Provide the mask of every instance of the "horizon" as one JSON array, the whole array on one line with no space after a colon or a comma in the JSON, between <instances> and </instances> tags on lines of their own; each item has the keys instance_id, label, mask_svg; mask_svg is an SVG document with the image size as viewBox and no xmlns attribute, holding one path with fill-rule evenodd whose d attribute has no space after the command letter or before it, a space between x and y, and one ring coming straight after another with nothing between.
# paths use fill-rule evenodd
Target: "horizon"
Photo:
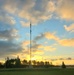
<instances>
[{"instance_id":1,"label":"horizon","mask_svg":"<svg viewBox=\"0 0 74 75\"><path fill-rule=\"evenodd\" d=\"M74 66L74 64L67 64L67 62L66 61L69 61L72 60L71 58L65 58L65 59L62 59L62 58L61 59L50 59L50 60L44 60L42 59L42 60L34 60L34 59L31 59L31 63L32 65L34 64L33 61L36 61L36 64L37 62L42 62L45 63L45 62L49 62L49 65L53 65L53 66L61 66L63 61L66 66L71 66L71 65ZM9 58L9 60L14 60L14 59L17 59L18 56L16 58L9 58L8 56L7 58L6 57L4 61L0 61L1 64L5 64L8 59L7 58ZM22 66L24 60L26 60L29 63L30 60L27 60L27 59L22 59L19 57ZM55 61L59 61L60 60L60 63ZM74 60L74 59L73 60ZM56 63L55 62L56 62Z\"/></svg>"},{"instance_id":2,"label":"horizon","mask_svg":"<svg viewBox=\"0 0 74 75\"><path fill-rule=\"evenodd\" d=\"M22 59L21 60L25 59L30 60L30 22L32 26L31 31L32 29L32 36L31 34L32 40L31 39L32 44L31 49L32 53L32 57L31 60L49 60L50 63L50 60L53 64L58 65L62 63L63 60L66 65L74 65L74 12L74 0L0 0L0 61L5 61L6 56L7 57L12 58L16 58L16 56L18 56Z\"/></svg>"}]
</instances>

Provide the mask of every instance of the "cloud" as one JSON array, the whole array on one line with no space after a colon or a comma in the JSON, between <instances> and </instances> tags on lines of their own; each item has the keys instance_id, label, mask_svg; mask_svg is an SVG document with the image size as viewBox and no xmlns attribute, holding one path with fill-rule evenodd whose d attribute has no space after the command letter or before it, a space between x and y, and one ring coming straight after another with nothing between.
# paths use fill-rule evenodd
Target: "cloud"
<instances>
[{"instance_id":1,"label":"cloud","mask_svg":"<svg viewBox=\"0 0 74 75\"><path fill-rule=\"evenodd\" d=\"M70 57L68 57L67 60L72 60L72 58Z\"/></svg>"},{"instance_id":2,"label":"cloud","mask_svg":"<svg viewBox=\"0 0 74 75\"><path fill-rule=\"evenodd\" d=\"M28 39L27 41L23 41L22 44L23 47L27 46L31 43L30 42Z\"/></svg>"},{"instance_id":3,"label":"cloud","mask_svg":"<svg viewBox=\"0 0 74 75\"><path fill-rule=\"evenodd\" d=\"M42 55L47 51L51 51L51 52L56 50L57 49L52 46L45 46L41 44L39 44L35 42L31 41L33 42L31 47L32 57L32 58L36 56ZM27 55L29 55L30 51L29 44L30 46L30 41L24 41L22 44L22 45L24 49L22 55L25 53ZM25 57L27 58L26 55Z\"/></svg>"},{"instance_id":4,"label":"cloud","mask_svg":"<svg viewBox=\"0 0 74 75\"><path fill-rule=\"evenodd\" d=\"M50 40L53 40L58 41L59 40L59 36L58 38L54 33L47 32L44 34L45 38L46 38Z\"/></svg>"},{"instance_id":5,"label":"cloud","mask_svg":"<svg viewBox=\"0 0 74 75\"><path fill-rule=\"evenodd\" d=\"M67 46L74 47L74 38L70 39L63 39L59 41L60 44L64 46Z\"/></svg>"},{"instance_id":6,"label":"cloud","mask_svg":"<svg viewBox=\"0 0 74 75\"><path fill-rule=\"evenodd\" d=\"M36 37L35 38L34 40L36 41L41 39L44 38L48 39L49 40L53 40L58 41L59 39L60 38L56 36L55 33L47 32L43 33L42 33Z\"/></svg>"},{"instance_id":7,"label":"cloud","mask_svg":"<svg viewBox=\"0 0 74 75\"><path fill-rule=\"evenodd\" d=\"M16 15L20 18L24 18L23 19L28 21L26 24L26 22L21 21L23 22L20 23L24 26L28 25L26 26L28 26L29 23L27 23L29 22L31 21L32 23L32 25L34 25L41 22L51 19L53 17L55 16L53 15L63 18L63 19L74 20L73 14L74 16L73 12L74 8L72 7L74 7L73 3L74 1L72 0L67 0L69 1L63 0L55 0L57 1L53 0L45 0L47 1L43 0L7 0L3 1L5 0L0 0L0 2L3 4L0 4L0 8L3 13L4 11L4 14L8 13L11 14ZM10 17L11 16L7 16L6 19L9 19L6 21L8 21L14 24L15 23L15 19ZM10 19L10 21L8 20Z\"/></svg>"},{"instance_id":8,"label":"cloud","mask_svg":"<svg viewBox=\"0 0 74 75\"><path fill-rule=\"evenodd\" d=\"M44 54L44 50L41 49L42 44L41 46L41 44L38 44L35 42L34 41L31 47L31 51L32 59L36 56L37 57L43 54ZM21 43L22 48L24 48L22 52L19 54L21 58L24 57L29 60L30 58L30 50L29 45L30 47L30 41L28 40ZM25 56L24 54L25 52ZM23 56L22 57L22 55L23 55Z\"/></svg>"},{"instance_id":9,"label":"cloud","mask_svg":"<svg viewBox=\"0 0 74 75\"><path fill-rule=\"evenodd\" d=\"M32 50L36 50L41 48L42 46L42 44L38 44L34 41L32 41L32 45L31 46ZM20 44L22 44L22 47L27 48L25 47L29 48L30 42L30 40L25 40L27 41L24 41Z\"/></svg>"},{"instance_id":10,"label":"cloud","mask_svg":"<svg viewBox=\"0 0 74 75\"><path fill-rule=\"evenodd\" d=\"M70 57L66 58L60 58L57 60L74 60Z\"/></svg>"},{"instance_id":11,"label":"cloud","mask_svg":"<svg viewBox=\"0 0 74 75\"><path fill-rule=\"evenodd\" d=\"M39 50L37 49L44 51L51 51L51 52L56 50L57 49L52 46L46 46L41 44L37 44L37 43L33 45L32 48L33 52L35 50Z\"/></svg>"},{"instance_id":12,"label":"cloud","mask_svg":"<svg viewBox=\"0 0 74 75\"><path fill-rule=\"evenodd\" d=\"M43 36L42 34L42 39L44 37L48 39L49 40L55 40L55 41L63 46L67 46L74 47L74 38L68 39L61 39L53 33L47 32L46 33L45 32ZM72 27L73 29L73 26ZM41 37L40 36L40 38L41 38ZM55 48L54 47L54 49L55 49Z\"/></svg>"},{"instance_id":13,"label":"cloud","mask_svg":"<svg viewBox=\"0 0 74 75\"><path fill-rule=\"evenodd\" d=\"M43 47L41 46L43 45L39 44L36 43L32 45L33 50L34 49L37 49Z\"/></svg>"},{"instance_id":14,"label":"cloud","mask_svg":"<svg viewBox=\"0 0 74 75\"><path fill-rule=\"evenodd\" d=\"M24 27L30 27L30 22L28 22L20 21L21 25Z\"/></svg>"},{"instance_id":15,"label":"cloud","mask_svg":"<svg viewBox=\"0 0 74 75\"><path fill-rule=\"evenodd\" d=\"M34 50L32 53L33 56L38 55L43 55L44 53L44 51L42 50Z\"/></svg>"},{"instance_id":16,"label":"cloud","mask_svg":"<svg viewBox=\"0 0 74 75\"><path fill-rule=\"evenodd\" d=\"M74 1L74 0L60 0L62 1L58 4L57 9L57 14L63 19L70 20L74 20L74 16L73 18L74 14L73 11L74 13L74 3L73 5Z\"/></svg>"},{"instance_id":17,"label":"cloud","mask_svg":"<svg viewBox=\"0 0 74 75\"><path fill-rule=\"evenodd\" d=\"M51 51L51 52L56 50L57 49L51 46L44 46L44 50L47 51Z\"/></svg>"},{"instance_id":18,"label":"cloud","mask_svg":"<svg viewBox=\"0 0 74 75\"><path fill-rule=\"evenodd\" d=\"M41 48L43 46L41 44L37 44L37 43L32 41L32 43L31 47L32 51L35 51ZM21 44L23 45L21 46L27 49L29 49L30 41L28 40L27 41L23 41Z\"/></svg>"},{"instance_id":19,"label":"cloud","mask_svg":"<svg viewBox=\"0 0 74 75\"><path fill-rule=\"evenodd\" d=\"M44 33L42 33L40 34L34 38L34 41L37 41L42 39L43 37L44 39Z\"/></svg>"},{"instance_id":20,"label":"cloud","mask_svg":"<svg viewBox=\"0 0 74 75\"><path fill-rule=\"evenodd\" d=\"M17 29L13 27L15 26L10 24L15 22L12 21L11 23L10 18L8 18L8 14L6 17L5 13L3 13L4 15L3 14L1 18L0 16L0 57L3 58L7 57L8 55L10 57L14 54L16 54L22 51L23 49L21 45L20 46L20 42L19 45L17 39L19 39L20 35L19 37L18 29ZM5 16L5 17L4 18L4 16ZM8 22L8 20L9 20L9 21ZM2 21L4 22L1 22Z\"/></svg>"},{"instance_id":21,"label":"cloud","mask_svg":"<svg viewBox=\"0 0 74 75\"><path fill-rule=\"evenodd\" d=\"M13 17L9 16L2 16L1 14L0 19L1 21L11 25L14 25L16 22Z\"/></svg>"},{"instance_id":22,"label":"cloud","mask_svg":"<svg viewBox=\"0 0 74 75\"><path fill-rule=\"evenodd\" d=\"M23 49L20 43L18 45L17 42L18 37L19 39L18 31L15 29L9 29L11 30L6 30L0 31L0 57L3 58L7 57L8 55L9 57L12 56L14 54L16 54L20 52L22 52Z\"/></svg>"},{"instance_id":23,"label":"cloud","mask_svg":"<svg viewBox=\"0 0 74 75\"><path fill-rule=\"evenodd\" d=\"M5 40L3 39L10 40L12 41L14 38L15 40L19 38L18 31L19 30L13 29L8 29L10 30L6 30L0 31L0 41L1 39Z\"/></svg>"},{"instance_id":24,"label":"cloud","mask_svg":"<svg viewBox=\"0 0 74 75\"><path fill-rule=\"evenodd\" d=\"M47 0L46 1L43 0L40 1L41 0L31 1L31 2L29 2L30 4L28 4L30 7L25 7L24 9L19 12L19 16L27 19L27 20L31 20L32 23L34 24L39 23L39 22L47 20L51 18L52 14L50 14L50 12L51 10L46 8L49 7L48 5L49 5L48 3L50 2ZM50 8L54 5L52 3L50 3L51 4L51 7ZM50 11L47 10L50 10ZM32 4L30 5L30 4ZM25 8L27 8L25 9ZM25 11L24 10L25 10Z\"/></svg>"},{"instance_id":25,"label":"cloud","mask_svg":"<svg viewBox=\"0 0 74 75\"><path fill-rule=\"evenodd\" d=\"M0 13L0 21L6 23L7 24L14 25L16 23L15 19L11 16L7 15L9 14L7 13L3 10L1 10Z\"/></svg>"},{"instance_id":26,"label":"cloud","mask_svg":"<svg viewBox=\"0 0 74 75\"><path fill-rule=\"evenodd\" d=\"M34 38L35 41L40 40L43 38L44 38L44 33L42 33L40 34Z\"/></svg>"},{"instance_id":27,"label":"cloud","mask_svg":"<svg viewBox=\"0 0 74 75\"><path fill-rule=\"evenodd\" d=\"M64 25L65 30L70 32L74 32L74 24L72 24L68 26L66 25Z\"/></svg>"},{"instance_id":28,"label":"cloud","mask_svg":"<svg viewBox=\"0 0 74 75\"><path fill-rule=\"evenodd\" d=\"M41 61L43 60L41 55L39 55L35 56L37 55L33 56L32 60Z\"/></svg>"},{"instance_id":29,"label":"cloud","mask_svg":"<svg viewBox=\"0 0 74 75\"><path fill-rule=\"evenodd\" d=\"M45 32L46 33L41 33L39 36L35 37L34 41L37 41L43 38L45 38L49 40L53 40L57 42L59 44L63 46L74 47L74 38L68 39L61 39L60 37L56 36L56 34L55 33ZM49 47L49 50L52 48L52 50L56 50L54 49L56 48ZM72 28L73 28L73 27L72 26ZM48 48L48 47L47 46L47 48Z\"/></svg>"},{"instance_id":30,"label":"cloud","mask_svg":"<svg viewBox=\"0 0 74 75\"><path fill-rule=\"evenodd\" d=\"M55 3L52 1L48 0L44 1L46 0L12 0L14 1L10 0L8 0L4 1L4 4L2 5L2 9L9 13L14 14L16 14L20 17L32 22L34 24L44 21L49 20L47 19L51 19L52 15L52 14L55 10Z\"/></svg>"},{"instance_id":31,"label":"cloud","mask_svg":"<svg viewBox=\"0 0 74 75\"><path fill-rule=\"evenodd\" d=\"M20 44L18 44L8 41L3 41L5 40L1 41L0 42L0 57L5 57L6 55L6 57L10 55L10 56L14 54L22 51L22 46L21 48Z\"/></svg>"}]
</instances>

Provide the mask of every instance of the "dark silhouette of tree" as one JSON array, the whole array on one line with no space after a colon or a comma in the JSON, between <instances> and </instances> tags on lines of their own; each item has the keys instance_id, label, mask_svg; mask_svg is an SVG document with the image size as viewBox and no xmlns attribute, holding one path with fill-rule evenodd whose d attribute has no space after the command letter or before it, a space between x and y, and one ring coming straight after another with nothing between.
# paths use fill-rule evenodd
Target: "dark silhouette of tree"
<instances>
[{"instance_id":1,"label":"dark silhouette of tree","mask_svg":"<svg viewBox=\"0 0 74 75\"><path fill-rule=\"evenodd\" d=\"M65 66L64 62L62 62L62 68L66 68L66 64Z\"/></svg>"},{"instance_id":2,"label":"dark silhouette of tree","mask_svg":"<svg viewBox=\"0 0 74 75\"><path fill-rule=\"evenodd\" d=\"M27 60L24 59L22 62L25 66L26 65L28 64Z\"/></svg>"},{"instance_id":3,"label":"dark silhouette of tree","mask_svg":"<svg viewBox=\"0 0 74 75\"><path fill-rule=\"evenodd\" d=\"M6 68L10 68L10 64L9 57L7 57L5 62L5 66Z\"/></svg>"},{"instance_id":4,"label":"dark silhouette of tree","mask_svg":"<svg viewBox=\"0 0 74 75\"><path fill-rule=\"evenodd\" d=\"M24 59L22 62L22 67L24 67L24 68L28 67L29 62L28 64L27 60Z\"/></svg>"},{"instance_id":5,"label":"dark silhouette of tree","mask_svg":"<svg viewBox=\"0 0 74 75\"><path fill-rule=\"evenodd\" d=\"M8 68L15 68L16 59L9 59L9 57L7 57L5 63L5 67Z\"/></svg>"},{"instance_id":6,"label":"dark silhouette of tree","mask_svg":"<svg viewBox=\"0 0 74 75\"><path fill-rule=\"evenodd\" d=\"M9 60L10 64L10 68L15 68L16 59L15 61L15 59L11 59Z\"/></svg>"},{"instance_id":7,"label":"dark silhouette of tree","mask_svg":"<svg viewBox=\"0 0 74 75\"><path fill-rule=\"evenodd\" d=\"M47 69L50 65L48 61L45 61L45 66Z\"/></svg>"},{"instance_id":8,"label":"dark silhouette of tree","mask_svg":"<svg viewBox=\"0 0 74 75\"><path fill-rule=\"evenodd\" d=\"M9 59L9 57L6 58L5 63L0 63L0 68L5 68L3 67L10 68L24 68L29 67L30 61L25 60L25 58L21 63L19 56L15 59ZM45 68L54 67L58 67L60 66L56 66L52 65L51 61L49 64L49 61L44 61L46 62L42 61L38 61L34 60L31 62L33 67L36 68ZM63 61L61 67L64 68L66 68L66 66Z\"/></svg>"},{"instance_id":9,"label":"dark silhouette of tree","mask_svg":"<svg viewBox=\"0 0 74 75\"><path fill-rule=\"evenodd\" d=\"M38 62L40 61L37 61L37 67L44 67L44 62L42 61Z\"/></svg>"},{"instance_id":10,"label":"dark silhouette of tree","mask_svg":"<svg viewBox=\"0 0 74 75\"><path fill-rule=\"evenodd\" d=\"M41 62L37 61L37 65L40 65L40 63Z\"/></svg>"},{"instance_id":11,"label":"dark silhouette of tree","mask_svg":"<svg viewBox=\"0 0 74 75\"><path fill-rule=\"evenodd\" d=\"M38 63L34 60L32 61L33 65L36 65Z\"/></svg>"},{"instance_id":12,"label":"dark silhouette of tree","mask_svg":"<svg viewBox=\"0 0 74 75\"><path fill-rule=\"evenodd\" d=\"M3 68L4 66L1 61L0 63L0 68Z\"/></svg>"},{"instance_id":13,"label":"dark silhouette of tree","mask_svg":"<svg viewBox=\"0 0 74 75\"><path fill-rule=\"evenodd\" d=\"M19 68L21 67L21 62L19 56L16 57L18 58L14 60L16 60L15 65L18 69Z\"/></svg>"},{"instance_id":14,"label":"dark silhouette of tree","mask_svg":"<svg viewBox=\"0 0 74 75\"><path fill-rule=\"evenodd\" d=\"M44 67L44 62L42 60L40 63L40 67Z\"/></svg>"}]
</instances>

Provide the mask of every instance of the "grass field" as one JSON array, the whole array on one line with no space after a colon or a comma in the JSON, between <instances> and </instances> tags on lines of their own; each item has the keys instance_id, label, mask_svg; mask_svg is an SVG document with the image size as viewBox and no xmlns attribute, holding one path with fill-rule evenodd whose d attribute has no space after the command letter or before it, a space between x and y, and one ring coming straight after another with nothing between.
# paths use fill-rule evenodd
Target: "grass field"
<instances>
[{"instance_id":1,"label":"grass field","mask_svg":"<svg viewBox=\"0 0 74 75\"><path fill-rule=\"evenodd\" d=\"M6 69L8 70L2 69L4 70L0 70L0 75L74 75L74 69Z\"/></svg>"}]
</instances>

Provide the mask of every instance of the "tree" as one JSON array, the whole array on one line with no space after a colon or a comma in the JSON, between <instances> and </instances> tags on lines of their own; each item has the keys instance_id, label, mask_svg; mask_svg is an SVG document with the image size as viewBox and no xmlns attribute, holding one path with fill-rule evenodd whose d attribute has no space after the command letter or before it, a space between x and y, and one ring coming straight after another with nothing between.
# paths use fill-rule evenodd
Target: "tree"
<instances>
[{"instance_id":1,"label":"tree","mask_svg":"<svg viewBox=\"0 0 74 75\"><path fill-rule=\"evenodd\" d=\"M66 68L66 64L65 66L64 62L62 62L62 68Z\"/></svg>"},{"instance_id":2,"label":"tree","mask_svg":"<svg viewBox=\"0 0 74 75\"><path fill-rule=\"evenodd\" d=\"M26 65L28 64L27 60L24 59L22 62L25 66Z\"/></svg>"},{"instance_id":3,"label":"tree","mask_svg":"<svg viewBox=\"0 0 74 75\"><path fill-rule=\"evenodd\" d=\"M41 62L37 61L37 67L40 67L40 63Z\"/></svg>"},{"instance_id":4,"label":"tree","mask_svg":"<svg viewBox=\"0 0 74 75\"><path fill-rule=\"evenodd\" d=\"M4 67L1 61L0 63L0 68L3 68Z\"/></svg>"},{"instance_id":5,"label":"tree","mask_svg":"<svg viewBox=\"0 0 74 75\"><path fill-rule=\"evenodd\" d=\"M49 63L48 61L45 61L45 67L48 68L50 64Z\"/></svg>"},{"instance_id":6,"label":"tree","mask_svg":"<svg viewBox=\"0 0 74 75\"><path fill-rule=\"evenodd\" d=\"M15 61L15 59L11 59L9 60L10 64L10 68L14 68L15 66L16 59Z\"/></svg>"},{"instance_id":7,"label":"tree","mask_svg":"<svg viewBox=\"0 0 74 75\"><path fill-rule=\"evenodd\" d=\"M5 66L6 68L10 68L10 64L9 57L7 57L5 62Z\"/></svg>"},{"instance_id":8,"label":"tree","mask_svg":"<svg viewBox=\"0 0 74 75\"><path fill-rule=\"evenodd\" d=\"M37 66L40 67L44 67L44 62L42 61L38 62L40 61L37 61Z\"/></svg>"},{"instance_id":9,"label":"tree","mask_svg":"<svg viewBox=\"0 0 74 75\"><path fill-rule=\"evenodd\" d=\"M35 65L38 63L34 60L32 61L34 66Z\"/></svg>"},{"instance_id":10,"label":"tree","mask_svg":"<svg viewBox=\"0 0 74 75\"><path fill-rule=\"evenodd\" d=\"M15 65L18 69L21 65L21 62L19 56L18 56L15 63Z\"/></svg>"},{"instance_id":11,"label":"tree","mask_svg":"<svg viewBox=\"0 0 74 75\"><path fill-rule=\"evenodd\" d=\"M5 67L8 68L14 68L15 67L16 59L9 59L9 57L7 57L5 63Z\"/></svg>"},{"instance_id":12,"label":"tree","mask_svg":"<svg viewBox=\"0 0 74 75\"><path fill-rule=\"evenodd\" d=\"M22 67L26 67L24 68L28 67L28 63L27 60L24 59L22 62Z\"/></svg>"}]
</instances>

